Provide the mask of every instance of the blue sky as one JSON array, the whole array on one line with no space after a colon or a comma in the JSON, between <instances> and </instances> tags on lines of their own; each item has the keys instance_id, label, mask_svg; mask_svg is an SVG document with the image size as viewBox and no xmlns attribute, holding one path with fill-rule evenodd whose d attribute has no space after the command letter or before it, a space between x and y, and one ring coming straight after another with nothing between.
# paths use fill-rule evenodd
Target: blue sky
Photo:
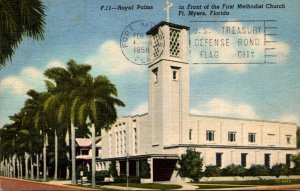
<instances>
[{"instance_id":1,"label":"blue sky","mask_svg":"<svg viewBox=\"0 0 300 191\"><path fill-rule=\"evenodd\" d=\"M7 63L6 68L0 71L0 126L9 122L8 116L18 112L23 105L26 98L25 92L30 89L45 91L43 72L46 68L57 66L63 66L69 59L73 59L80 63L87 63L93 66L92 72L93 76L102 75L107 75L117 86L120 98L126 103L126 107L119 109L119 114L124 115L140 113L147 111L148 90L147 81L147 66L138 66L131 63L125 58L121 52L119 45L120 36L125 27L132 22L141 19L157 23L165 19L164 0L146 1L66 1L50 0L44 2L47 14L44 41L35 41L25 38L16 50L11 63ZM271 37L278 42L276 45L278 57L275 59L278 64L268 65L190 65L190 109L192 113L247 118L296 122L300 122L300 86L299 79L300 67L299 60L300 2L296 0L284 1L251 1L251 4L285 4L285 9L239 9L229 10L230 16L200 16L196 17L184 16L178 16L178 6L216 4L222 5L222 1L184 1L172 0L173 6L170 11L170 18L171 22L191 27L192 30L202 25L191 21L225 21L248 20L277 20L275 24L277 36ZM149 10L119 11L100 11L101 5L109 5L113 6L120 5L139 5L152 5L153 9ZM216 38L221 35L217 24L205 24L214 34L209 38ZM226 1L226 4L248 4L249 1ZM200 62L194 54L197 48L191 46L191 60L196 60ZM261 47L257 47L257 53L261 53ZM240 21L239 25L246 25ZM224 52L232 50L227 48Z\"/></svg>"}]
</instances>

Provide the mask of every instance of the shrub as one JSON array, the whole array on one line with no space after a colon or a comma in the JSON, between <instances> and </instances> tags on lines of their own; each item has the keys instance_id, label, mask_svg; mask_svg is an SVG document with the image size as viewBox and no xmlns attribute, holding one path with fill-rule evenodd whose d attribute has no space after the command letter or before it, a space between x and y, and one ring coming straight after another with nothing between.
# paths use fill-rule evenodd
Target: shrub
<instances>
[{"instance_id":1,"label":"shrub","mask_svg":"<svg viewBox=\"0 0 300 191\"><path fill-rule=\"evenodd\" d=\"M270 175L270 169L263 165L252 165L247 171L247 175L250 176L266 176Z\"/></svg>"},{"instance_id":2,"label":"shrub","mask_svg":"<svg viewBox=\"0 0 300 191\"><path fill-rule=\"evenodd\" d=\"M114 183L126 183L127 181L127 177L125 176L116 176L118 177L114 177ZM140 183L140 177L128 177L128 183Z\"/></svg>"},{"instance_id":3,"label":"shrub","mask_svg":"<svg viewBox=\"0 0 300 191\"><path fill-rule=\"evenodd\" d=\"M277 178L282 175L290 175L290 173L291 173L289 168L285 165L287 164L278 163L276 165L275 163L272 167L271 171L272 175L276 176Z\"/></svg>"},{"instance_id":4,"label":"shrub","mask_svg":"<svg viewBox=\"0 0 300 191\"><path fill-rule=\"evenodd\" d=\"M201 157L200 156L201 153L189 148L190 149L187 149L186 153L181 155L181 160L180 158L179 163L180 167L177 169L180 176L181 177L186 177L192 179L193 182L198 182L199 180L203 175L202 169L203 163L203 158Z\"/></svg>"},{"instance_id":5,"label":"shrub","mask_svg":"<svg viewBox=\"0 0 300 191\"><path fill-rule=\"evenodd\" d=\"M118 175L116 167L116 162L114 161L112 161L109 166L109 172L112 177L117 177Z\"/></svg>"},{"instance_id":6,"label":"shrub","mask_svg":"<svg viewBox=\"0 0 300 191\"><path fill-rule=\"evenodd\" d=\"M293 171L294 174L300 175L300 153L296 153L298 154L292 155L291 159L294 164Z\"/></svg>"},{"instance_id":7,"label":"shrub","mask_svg":"<svg viewBox=\"0 0 300 191\"><path fill-rule=\"evenodd\" d=\"M290 168L290 171L292 175L300 175L300 167L295 166L292 168Z\"/></svg>"},{"instance_id":8,"label":"shrub","mask_svg":"<svg viewBox=\"0 0 300 191\"><path fill-rule=\"evenodd\" d=\"M222 171L219 167L211 165L207 166L206 167L206 168L204 172L204 176L207 177L215 177L220 176Z\"/></svg>"},{"instance_id":9,"label":"shrub","mask_svg":"<svg viewBox=\"0 0 300 191\"><path fill-rule=\"evenodd\" d=\"M141 160L140 163L140 177L143 178L149 178L151 177L150 170L150 166L148 162L146 161L148 160Z\"/></svg>"},{"instance_id":10,"label":"shrub","mask_svg":"<svg viewBox=\"0 0 300 191\"><path fill-rule=\"evenodd\" d=\"M243 176L241 177L245 176L246 172L246 169L240 165L239 165L232 164L228 166L222 170L222 175L227 176Z\"/></svg>"},{"instance_id":11,"label":"shrub","mask_svg":"<svg viewBox=\"0 0 300 191\"><path fill-rule=\"evenodd\" d=\"M96 171L95 174L95 180L98 181L104 181L105 177L110 177L110 173L106 170L102 170L100 171ZM90 172L87 177L88 180L91 180L92 175Z\"/></svg>"}]
</instances>

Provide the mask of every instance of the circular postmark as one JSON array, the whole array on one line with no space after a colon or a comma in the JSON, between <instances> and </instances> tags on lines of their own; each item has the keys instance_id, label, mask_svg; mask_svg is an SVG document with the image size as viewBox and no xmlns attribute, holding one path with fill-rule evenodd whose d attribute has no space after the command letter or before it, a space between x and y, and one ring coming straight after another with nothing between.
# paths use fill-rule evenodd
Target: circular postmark
<instances>
[{"instance_id":1,"label":"circular postmark","mask_svg":"<svg viewBox=\"0 0 300 191\"><path fill-rule=\"evenodd\" d=\"M151 22L143 20L139 20L133 22L126 26L121 35L120 42L120 47L124 56L131 62L138 65L146 65L153 62L159 58L162 54L164 47L164 39L162 31L159 29L153 34L150 40L148 38L146 32L150 29L156 25Z\"/></svg>"}]
</instances>

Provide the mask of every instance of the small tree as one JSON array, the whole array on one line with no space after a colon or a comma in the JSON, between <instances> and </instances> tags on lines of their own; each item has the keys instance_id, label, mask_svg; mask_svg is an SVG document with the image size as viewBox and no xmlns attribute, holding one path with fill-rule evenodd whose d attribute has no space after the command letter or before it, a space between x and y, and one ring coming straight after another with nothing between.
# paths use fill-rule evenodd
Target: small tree
<instances>
[{"instance_id":1,"label":"small tree","mask_svg":"<svg viewBox=\"0 0 300 191\"><path fill-rule=\"evenodd\" d=\"M200 155L202 154L199 152L195 151L195 149L188 148L186 152L186 153L181 155L181 160L180 158L179 163L180 167L176 170L178 170L178 174L182 177L184 177L192 179L193 182L198 182L201 177L203 177L202 166L203 168L203 159Z\"/></svg>"},{"instance_id":2,"label":"small tree","mask_svg":"<svg viewBox=\"0 0 300 191\"><path fill-rule=\"evenodd\" d=\"M293 170L295 174L300 174L300 153L296 153L298 154L292 155L291 159L294 164Z\"/></svg>"},{"instance_id":3,"label":"small tree","mask_svg":"<svg viewBox=\"0 0 300 191\"><path fill-rule=\"evenodd\" d=\"M149 178L151 177L150 170L150 166L148 162L146 161L148 160L141 160L140 163L140 177L143 178Z\"/></svg>"},{"instance_id":4,"label":"small tree","mask_svg":"<svg viewBox=\"0 0 300 191\"><path fill-rule=\"evenodd\" d=\"M112 161L109 166L109 171L110 175L114 178L118 176L117 170L116 167L116 162L114 161Z\"/></svg>"}]
</instances>

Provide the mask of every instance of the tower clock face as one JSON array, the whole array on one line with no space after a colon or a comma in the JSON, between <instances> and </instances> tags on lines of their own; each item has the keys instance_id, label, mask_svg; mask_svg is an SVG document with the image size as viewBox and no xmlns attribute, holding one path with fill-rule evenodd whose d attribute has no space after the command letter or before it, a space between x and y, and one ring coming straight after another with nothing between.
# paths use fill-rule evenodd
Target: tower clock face
<instances>
[{"instance_id":1,"label":"tower clock face","mask_svg":"<svg viewBox=\"0 0 300 191\"><path fill-rule=\"evenodd\" d=\"M164 37L162 31L158 29L156 34L150 37L152 38L150 41L146 33L148 30L155 26L155 24L151 22L143 20L139 20L131 23L125 27L121 35L120 42L120 46L123 54L126 58L128 60L134 64L141 65L146 65L153 62L159 58L162 54L164 47ZM153 51L149 54L149 48L151 47Z\"/></svg>"}]
</instances>

